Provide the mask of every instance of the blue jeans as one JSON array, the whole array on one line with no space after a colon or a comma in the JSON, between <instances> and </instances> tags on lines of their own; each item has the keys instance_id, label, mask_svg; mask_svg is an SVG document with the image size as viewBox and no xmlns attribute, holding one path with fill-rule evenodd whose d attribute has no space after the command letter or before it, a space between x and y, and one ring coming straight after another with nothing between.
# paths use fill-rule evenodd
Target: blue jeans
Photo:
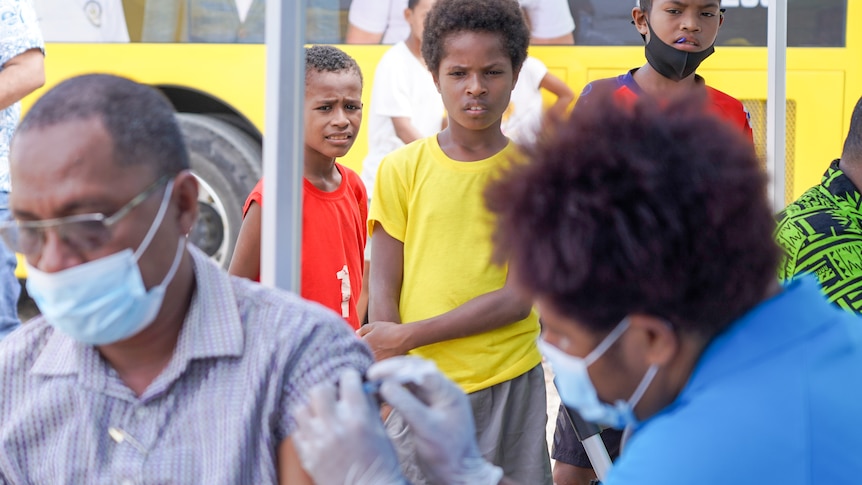
<instances>
[{"instance_id":1,"label":"blue jeans","mask_svg":"<svg viewBox=\"0 0 862 485\"><path fill-rule=\"evenodd\" d=\"M17 263L15 253L7 248L0 238L0 338L4 337L20 325L17 309L20 292L20 285L14 273ZM9 215L8 204L8 192L0 192L0 221L6 220Z\"/></svg>"}]
</instances>

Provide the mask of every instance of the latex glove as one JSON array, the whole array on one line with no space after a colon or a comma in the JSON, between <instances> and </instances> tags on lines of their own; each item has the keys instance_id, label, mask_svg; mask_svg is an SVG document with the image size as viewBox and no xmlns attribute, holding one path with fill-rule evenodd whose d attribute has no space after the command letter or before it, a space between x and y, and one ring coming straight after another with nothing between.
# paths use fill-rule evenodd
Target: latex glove
<instances>
[{"instance_id":1,"label":"latex glove","mask_svg":"<svg viewBox=\"0 0 862 485\"><path fill-rule=\"evenodd\" d=\"M457 485L497 485L503 477L503 470L484 460L478 448L471 406L466 396L458 386L441 373L433 362L419 358L406 356L392 358L373 364L366 374L371 381L381 381L380 393L384 400L400 413L411 428L421 468L426 477L435 483Z\"/></svg>"},{"instance_id":2,"label":"latex glove","mask_svg":"<svg viewBox=\"0 0 862 485\"><path fill-rule=\"evenodd\" d=\"M297 429L291 437L303 467L318 485L406 485L396 454L387 436L377 407L363 389L359 372L351 368L344 371L340 377L338 388L332 384L321 384L311 389L309 404L296 413Z\"/></svg>"}]
</instances>

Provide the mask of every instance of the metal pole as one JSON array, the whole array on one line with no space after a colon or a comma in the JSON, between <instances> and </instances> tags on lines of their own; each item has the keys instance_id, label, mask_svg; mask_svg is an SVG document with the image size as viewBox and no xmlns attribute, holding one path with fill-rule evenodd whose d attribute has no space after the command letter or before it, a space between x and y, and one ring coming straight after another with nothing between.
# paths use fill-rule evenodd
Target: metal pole
<instances>
[{"instance_id":1,"label":"metal pole","mask_svg":"<svg viewBox=\"0 0 862 485\"><path fill-rule=\"evenodd\" d=\"M785 207L786 181L786 58L787 36L787 0L770 0L768 7L768 77L766 146L767 164L772 180L770 193L773 204L773 209L777 212Z\"/></svg>"},{"instance_id":2,"label":"metal pole","mask_svg":"<svg viewBox=\"0 0 862 485\"><path fill-rule=\"evenodd\" d=\"M267 285L298 292L300 287L301 236L302 226L303 140L302 110L304 97L305 61L304 51L306 0L283 1L279 0L266 0L266 59L265 124L263 154L264 191L265 203L262 208L261 249L261 282Z\"/></svg>"},{"instance_id":3,"label":"metal pole","mask_svg":"<svg viewBox=\"0 0 862 485\"><path fill-rule=\"evenodd\" d=\"M563 407L561 409L585 450L598 480L600 482L606 478L608 472L612 466L612 461L601 437L601 428L596 424L585 421L576 410Z\"/></svg>"}]
</instances>

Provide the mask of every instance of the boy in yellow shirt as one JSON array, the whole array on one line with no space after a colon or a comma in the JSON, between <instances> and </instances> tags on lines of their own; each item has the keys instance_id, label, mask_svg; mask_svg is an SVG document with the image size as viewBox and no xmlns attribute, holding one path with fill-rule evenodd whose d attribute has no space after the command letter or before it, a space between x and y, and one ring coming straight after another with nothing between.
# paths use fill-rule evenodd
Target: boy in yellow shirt
<instances>
[{"instance_id":1,"label":"boy in yellow shirt","mask_svg":"<svg viewBox=\"0 0 862 485\"><path fill-rule=\"evenodd\" d=\"M509 165L523 159L515 145L500 131L501 120L527 52L530 34L516 0L438 0L427 16L421 51L449 115L449 126L436 135L413 142L384 158L377 174L369 218L369 233L373 238L369 322L357 332L372 347L378 360L409 352L432 360L470 396L482 455L521 483L551 484L545 431L546 409L544 378L535 342L540 329L530 301L517 294L505 268L492 262L492 217L483 204L483 188ZM386 419L390 436L399 436L397 445L407 477L415 484L426 483L417 468L410 469L411 437L396 412Z\"/></svg>"}]
</instances>

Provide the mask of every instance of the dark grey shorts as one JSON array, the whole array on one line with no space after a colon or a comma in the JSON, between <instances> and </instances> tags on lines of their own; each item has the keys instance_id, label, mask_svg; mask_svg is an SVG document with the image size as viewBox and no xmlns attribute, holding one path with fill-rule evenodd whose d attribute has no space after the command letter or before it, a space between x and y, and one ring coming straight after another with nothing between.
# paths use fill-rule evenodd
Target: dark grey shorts
<instances>
[{"instance_id":1,"label":"dark grey shorts","mask_svg":"<svg viewBox=\"0 0 862 485\"><path fill-rule=\"evenodd\" d=\"M557 461L582 468L592 468L589 458L566 416L564 408L561 404L557 417L553 443L552 458ZM619 454L622 431L608 428L602 431L601 436L610 457L614 461Z\"/></svg>"},{"instance_id":2,"label":"dark grey shorts","mask_svg":"<svg viewBox=\"0 0 862 485\"><path fill-rule=\"evenodd\" d=\"M473 410L479 448L485 458L503 469L506 476L518 483L542 485L551 485L552 481L546 436L547 409L544 373L540 364L524 374L511 380L467 395ZM416 460L415 447L412 442L409 429L400 414L393 410L386 421L385 426L399 457L405 477L414 485L430 483L423 476Z\"/></svg>"}]
</instances>

